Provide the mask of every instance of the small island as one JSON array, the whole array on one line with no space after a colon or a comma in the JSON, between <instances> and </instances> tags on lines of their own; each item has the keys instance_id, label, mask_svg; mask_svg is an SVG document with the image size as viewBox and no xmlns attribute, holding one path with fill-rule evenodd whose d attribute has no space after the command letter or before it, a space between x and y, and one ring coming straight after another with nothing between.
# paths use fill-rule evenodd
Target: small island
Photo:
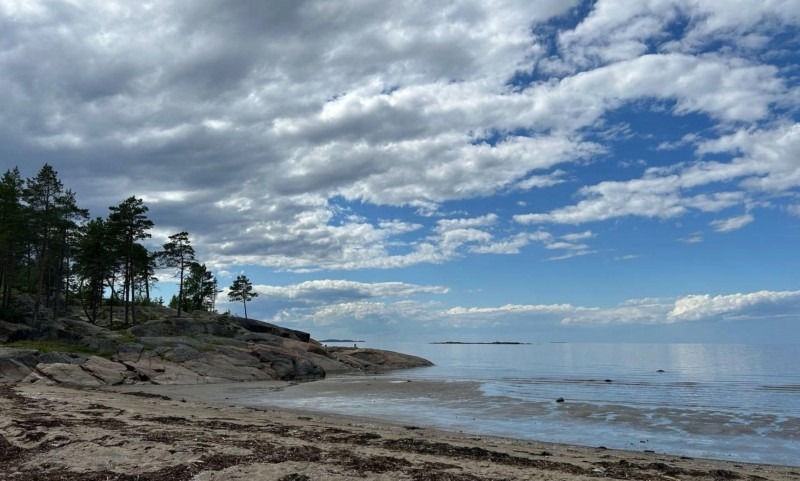
<instances>
[{"instance_id":1,"label":"small island","mask_svg":"<svg viewBox=\"0 0 800 481\"><path fill-rule=\"evenodd\" d=\"M503 341L481 342L472 342L450 341L446 341L442 342L431 342L428 344L441 345L530 345L531 343L520 342L510 341Z\"/></svg>"}]
</instances>

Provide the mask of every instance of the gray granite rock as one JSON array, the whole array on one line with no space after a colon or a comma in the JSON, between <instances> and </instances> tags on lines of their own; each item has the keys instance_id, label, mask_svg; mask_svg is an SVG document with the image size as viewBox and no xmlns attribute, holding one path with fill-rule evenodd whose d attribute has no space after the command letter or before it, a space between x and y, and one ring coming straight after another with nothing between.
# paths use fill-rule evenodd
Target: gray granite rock
<instances>
[{"instance_id":1,"label":"gray granite rock","mask_svg":"<svg viewBox=\"0 0 800 481\"><path fill-rule=\"evenodd\" d=\"M105 383L91 374L83 370L81 366L77 364L59 363L51 364L39 364L36 369L26 380L28 382L44 382L48 384L60 384L68 386L81 387L99 387L105 385ZM36 374L36 380L30 378Z\"/></svg>"},{"instance_id":2,"label":"gray granite rock","mask_svg":"<svg viewBox=\"0 0 800 481\"><path fill-rule=\"evenodd\" d=\"M130 370L134 372L138 380L155 384L202 384L208 382L203 375L197 373L178 364L162 360L156 357L151 357L138 361L126 361L122 363Z\"/></svg>"},{"instance_id":3,"label":"gray granite rock","mask_svg":"<svg viewBox=\"0 0 800 481\"><path fill-rule=\"evenodd\" d=\"M91 356L82 366L83 369L108 385L130 384L135 381L136 375L132 372L123 364L95 356Z\"/></svg>"},{"instance_id":4,"label":"gray granite rock","mask_svg":"<svg viewBox=\"0 0 800 481\"><path fill-rule=\"evenodd\" d=\"M135 361L139 360L145 347L141 344L135 343L125 343L118 346L113 358L116 361L120 362Z\"/></svg>"},{"instance_id":5,"label":"gray granite rock","mask_svg":"<svg viewBox=\"0 0 800 481\"><path fill-rule=\"evenodd\" d=\"M39 361L39 352L35 350L25 349L0 348L0 379L6 379L16 381L24 379L34 370Z\"/></svg>"},{"instance_id":6,"label":"gray granite rock","mask_svg":"<svg viewBox=\"0 0 800 481\"><path fill-rule=\"evenodd\" d=\"M169 348L161 355L165 359L177 363L181 363L192 360L203 358L203 354L191 347L185 345L181 345L173 348Z\"/></svg>"},{"instance_id":7,"label":"gray granite rock","mask_svg":"<svg viewBox=\"0 0 800 481\"><path fill-rule=\"evenodd\" d=\"M35 336L35 330L27 325L2 321L0 321L0 342L12 342L20 340L31 339Z\"/></svg>"},{"instance_id":8,"label":"gray granite rock","mask_svg":"<svg viewBox=\"0 0 800 481\"><path fill-rule=\"evenodd\" d=\"M281 380L309 379L325 377L325 370L307 357L299 356L298 354L286 349L272 346L259 346L252 351L252 354L268 367L274 371Z\"/></svg>"},{"instance_id":9,"label":"gray granite rock","mask_svg":"<svg viewBox=\"0 0 800 481\"><path fill-rule=\"evenodd\" d=\"M60 363L67 364L75 364L79 365L85 363L88 357L72 353L53 352L49 352L39 355L39 363L50 364Z\"/></svg>"}]
</instances>

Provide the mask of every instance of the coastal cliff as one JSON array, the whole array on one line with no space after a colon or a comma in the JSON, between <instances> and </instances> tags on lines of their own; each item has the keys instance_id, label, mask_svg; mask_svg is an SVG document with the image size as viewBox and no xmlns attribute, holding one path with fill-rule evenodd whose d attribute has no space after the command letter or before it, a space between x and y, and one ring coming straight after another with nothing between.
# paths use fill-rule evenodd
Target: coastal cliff
<instances>
[{"instance_id":1,"label":"coastal cliff","mask_svg":"<svg viewBox=\"0 0 800 481\"><path fill-rule=\"evenodd\" d=\"M329 348L314 340L308 333L231 315L197 312L187 317L174 317L174 311L166 308L141 308L141 315L152 320L121 330L114 330L92 324L75 315L34 328L24 322L11 323L0 319L0 381L17 381L81 387L97 387L140 383L163 384L194 384L270 380L317 380L334 373L374 372L433 365L428 361L418 357L375 349L343 348Z\"/></svg>"}]
</instances>

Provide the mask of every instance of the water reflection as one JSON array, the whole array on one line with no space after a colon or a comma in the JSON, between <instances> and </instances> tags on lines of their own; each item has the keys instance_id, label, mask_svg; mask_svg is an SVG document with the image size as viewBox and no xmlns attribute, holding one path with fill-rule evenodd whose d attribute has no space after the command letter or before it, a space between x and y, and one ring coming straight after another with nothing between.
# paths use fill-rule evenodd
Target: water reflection
<instances>
[{"instance_id":1,"label":"water reflection","mask_svg":"<svg viewBox=\"0 0 800 481\"><path fill-rule=\"evenodd\" d=\"M377 347L423 356L438 364L434 367L401 372L382 377L384 384L362 378L347 378L299 386L278 395L271 395L269 401L345 414L359 414L474 432L589 445L599 438L609 447L638 449L640 440L650 440L645 447L659 451L698 456L787 463L793 462L800 439L800 375L794 366L800 365L800 354L790 346L773 347L689 344L620 344L456 345L382 345ZM434 381L438 383L414 382L391 383L395 380ZM565 397L567 403L555 403L557 397ZM447 389L434 388L448 380Z\"/></svg>"}]
</instances>

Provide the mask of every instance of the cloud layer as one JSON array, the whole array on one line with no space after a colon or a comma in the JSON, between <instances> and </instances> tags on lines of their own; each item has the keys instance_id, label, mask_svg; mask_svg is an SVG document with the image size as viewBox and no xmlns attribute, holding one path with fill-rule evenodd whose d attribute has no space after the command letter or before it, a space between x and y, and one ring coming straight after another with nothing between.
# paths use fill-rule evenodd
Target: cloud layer
<instances>
[{"instance_id":1,"label":"cloud layer","mask_svg":"<svg viewBox=\"0 0 800 481\"><path fill-rule=\"evenodd\" d=\"M611 307L583 306L568 304L510 304L492 307L445 307L442 299L450 290L439 286L422 286L399 283L361 283L337 280L322 280L287 286L255 286L261 296L252 302L250 309L259 312L278 312L270 319L275 322L314 326L315 330L333 333L369 333L393 331L399 325L406 334L424 332L429 336L445 335L458 336L488 336L515 332L522 336L534 336L537 332L567 327L659 326L688 323L711 324L728 321L761 322L772 319L787 319L797 323L797 313L800 309L800 291L763 291L712 296L706 294L682 296L678 298L653 298L633 299ZM222 303L222 307L237 309L235 305ZM421 299L420 295L433 295L428 299Z\"/></svg>"},{"instance_id":2,"label":"cloud layer","mask_svg":"<svg viewBox=\"0 0 800 481\"><path fill-rule=\"evenodd\" d=\"M778 111L796 107L797 87L778 63L759 62L754 54L767 46L770 32L798 28L800 10L794 1L747 3L740 8L691 1L643 2L598 1L590 10L578 2L465 1L442 4L435 15L418 2L345 2L333 7L322 2L302 2L266 8L259 2L230 3L204 0L189 7L179 2L139 3L109 1L69 3L7 1L0 4L0 126L0 136L16 163L49 158L95 211L119 201L120 191L144 197L163 228L190 230L213 265L256 264L287 269L331 269L392 268L446 261L463 254L516 253L542 234L522 227L533 224L579 224L629 216L672 219L695 211L713 213L756 202L799 187L797 123L771 121ZM654 100L673 117L697 114L708 117L724 135L693 140L696 156L624 181L608 180L578 189L579 203L494 220L494 224L517 231L501 236L484 228L443 233L439 224L409 221L409 213L446 215L443 203L548 187L564 182L564 166L579 166L610 151L594 133L607 128L605 116L627 105ZM359 203L410 209L379 220L346 210ZM745 224L741 216L736 224L718 218L711 228L724 232ZM551 20L576 19L574 28L553 29ZM715 154L736 155L730 160L702 159Z\"/></svg>"},{"instance_id":3,"label":"cloud layer","mask_svg":"<svg viewBox=\"0 0 800 481\"><path fill-rule=\"evenodd\" d=\"M537 318L563 326L676 323L744 316L792 307L796 286L773 281L770 291L717 297L701 294L664 301L633 301L610 308L528 304L516 297L498 295L477 307L458 307L453 286L441 279L430 284L411 271L475 260L478 266L531 263L588 266L590 261L638 265L674 249L683 253L720 239L739 239L766 226L781 226L800 217L800 91L798 85L800 5L797 1L607 0L464 0L437 3L367 0L278 2L205 0L149 2L0 0L0 161L4 169L18 164L29 177L46 161L53 165L84 206L98 216L131 194L144 198L155 224L154 247L176 231L188 230L201 260L217 272L247 271L286 275L284 285L257 278L263 315L289 322L334 325L349 319L367 320L375 326L409 320L429 326L472 325ZM727 292L759 290L750 285Z\"/></svg>"}]
</instances>

